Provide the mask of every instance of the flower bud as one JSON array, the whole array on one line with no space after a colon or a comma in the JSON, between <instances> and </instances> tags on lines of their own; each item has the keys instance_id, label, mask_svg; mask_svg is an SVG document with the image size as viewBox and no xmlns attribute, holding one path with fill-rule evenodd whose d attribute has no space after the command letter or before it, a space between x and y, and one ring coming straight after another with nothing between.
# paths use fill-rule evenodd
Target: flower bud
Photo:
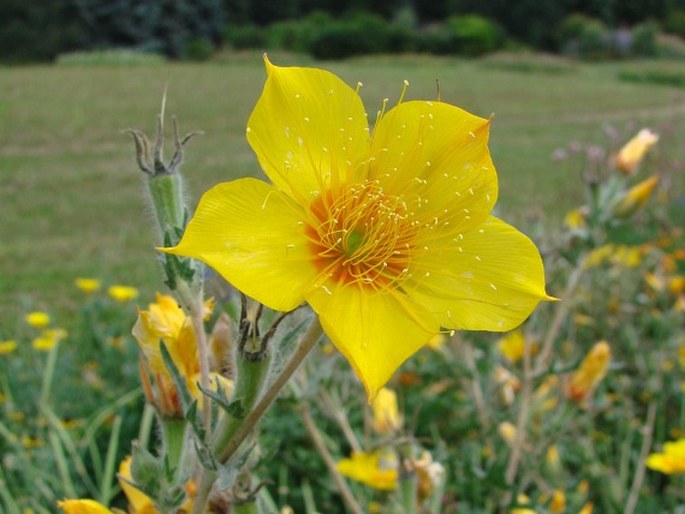
<instances>
[{"instance_id":1,"label":"flower bud","mask_svg":"<svg viewBox=\"0 0 685 514\"><path fill-rule=\"evenodd\" d=\"M578 369L572 376L566 390L567 397L578 404L589 397L607 373L611 357L611 351L607 341L600 341L593 346L584 359Z\"/></svg>"},{"instance_id":2,"label":"flower bud","mask_svg":"<svg viewBox=\"0 0 685 514\"><path fill-rule=\"evenodd\" d=\"M627 175L632 175L635 171L647 152L658 140L659 136L650 130L645 128L624 145L624 146L615 157L614 162L615 166L622 172Z\"/></svg>"},{"instance_id":3,"label":"flower bud","mask_svg":"<svg viewBox=\"0 0 685 514\"><path fill-rule=\"evenodd\" d=\"M394 390L383 387L378 392L376 397L372 403L373 419L373 430L378 434L390 434L400 429L402 425L402 418L398 410L397 396Z\"/></svg>"},{"instance_id":4,"label":"flower bud","mask_svg":"<svg viewBox=\"0 0 685 514\"><path fill-rule=\"evenodd\" d=\"M659 175L654 175L629 189L619 201L613 207L612 212L616 217L625 219L631 216L646 205L652 194L659 180Z\"/></svg>"}]
</instances>

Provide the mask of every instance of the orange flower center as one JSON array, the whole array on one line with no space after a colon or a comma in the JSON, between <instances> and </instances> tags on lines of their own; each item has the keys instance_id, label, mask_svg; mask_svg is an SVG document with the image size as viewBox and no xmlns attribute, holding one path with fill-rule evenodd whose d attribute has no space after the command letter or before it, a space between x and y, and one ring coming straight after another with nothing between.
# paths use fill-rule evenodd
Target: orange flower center
<instances>
[{"instance_id":1,"label":"orange flower center","mask_svg":"<svg viewBox=\"0 0 685 514\"><path fill-rule=\"evenodd\" d=\"M396 285L408 275L416 227L404 201L399 197L385 194L376 182L368 181L360 184L325 191L310 204L309 209L311 216L306 228L316 267L320 270L323 279L329 279L346 285L354 283L379 290L390 285Z\"/></svg>"}]
</instances>

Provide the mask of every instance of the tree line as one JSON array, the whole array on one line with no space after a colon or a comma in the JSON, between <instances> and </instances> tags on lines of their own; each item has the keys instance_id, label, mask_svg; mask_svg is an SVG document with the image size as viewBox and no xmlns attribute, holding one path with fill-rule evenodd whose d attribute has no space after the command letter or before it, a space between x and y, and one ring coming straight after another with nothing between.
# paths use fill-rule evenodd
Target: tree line
<instances>
[{"instance_id":1,"label":"tree line","mask_svg":"<svg viewBox=\"0 0 685 514\"><path fill-rule=\"evenodd\" d=\"M400 26L430 27L456 16L475 15L489 22L509 38L538 49L553 50L559 45L558 29L569 16L580 14L611 27L635 24L649 20L675 26L675 32L685 32L685 0L347 0L157 0L44 0L37 2L22 0L2 0L0 8L0 62L15 62L50 61L63 52L125 48L159 53L173 59L190 58L231 43L231 34L242 28L253 27L257 29L312 17L334 23L339 19L362 14ZM467 30L474 30L472 19Z\"/></svg>"}]
</instances>

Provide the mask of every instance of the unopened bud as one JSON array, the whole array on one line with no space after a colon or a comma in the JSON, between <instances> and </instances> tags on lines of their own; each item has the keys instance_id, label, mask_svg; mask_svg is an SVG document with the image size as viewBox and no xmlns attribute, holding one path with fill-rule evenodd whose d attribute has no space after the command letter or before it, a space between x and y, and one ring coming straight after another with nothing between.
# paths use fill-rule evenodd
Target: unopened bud
<instances>
[{"instance_id":1,"label":"unopened bud","mask_svg":"<svg viewBox=\"0 0 685 514\"><path fill-rule=\"evenodd\" d=\"M577 371L573 374L566 390L567 396L573 401L579 403L591 395L594 390L607 373L611 357L611 351L607 341L600 341L593 346L584 359Z\"/></svg>"},{"instance_id":2,"label":"unopened bud","mask_svg":"<svg viewBox=\"0 0 685 514\"><path fill-rule=\"evenodd\" d=\"M621 218L627 218L631 216L646 205L650 198L659 180L659 175L654 175L629 189L619 201L615 205L612 210L615 216Z\"/></svg>"},{"instance_id":3,"label":"unopened bud","mask_svg":"<svg viewBox=\"0 0 685 514\"><path fill-rule=\"evenodd\" d=\"M622 172L627 175L632 175L635 171L647 152L658 140L659 136L650 130L645 128L624 145L624 146L615 157L614 162L615 166Z\"/></svg>"}]
</instances>

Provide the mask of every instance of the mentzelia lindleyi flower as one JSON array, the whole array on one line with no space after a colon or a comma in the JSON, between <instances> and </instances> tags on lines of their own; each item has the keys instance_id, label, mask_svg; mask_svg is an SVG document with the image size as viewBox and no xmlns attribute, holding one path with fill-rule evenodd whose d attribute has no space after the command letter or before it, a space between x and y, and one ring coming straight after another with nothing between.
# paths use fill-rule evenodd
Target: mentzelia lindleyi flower
<instances>
[{"instance_id":1,"label":"mentzelia lindleyi flower","mask_svg":"<svg viewBox=\"0 0 685 514\"><path fill-rule=\"evenodd\" d=\"M240 290L271 308L286 312L307 301L319 317L328 336L350 362L372 398L404 360L444 329L461 329L507 331L519 325L542 299L546 298L542 260L533 242L514 228L490 215L498 193L497 176L487 145L489 121L439 101L407 101L380 115L371 132L359 94L334 75L321 69L273 66L265 57L268 80L247 125L247 138L272 185L250 177L217 185L204 195L179 245L164 251L203 260Z\"/></svg>"}]
</instances>

